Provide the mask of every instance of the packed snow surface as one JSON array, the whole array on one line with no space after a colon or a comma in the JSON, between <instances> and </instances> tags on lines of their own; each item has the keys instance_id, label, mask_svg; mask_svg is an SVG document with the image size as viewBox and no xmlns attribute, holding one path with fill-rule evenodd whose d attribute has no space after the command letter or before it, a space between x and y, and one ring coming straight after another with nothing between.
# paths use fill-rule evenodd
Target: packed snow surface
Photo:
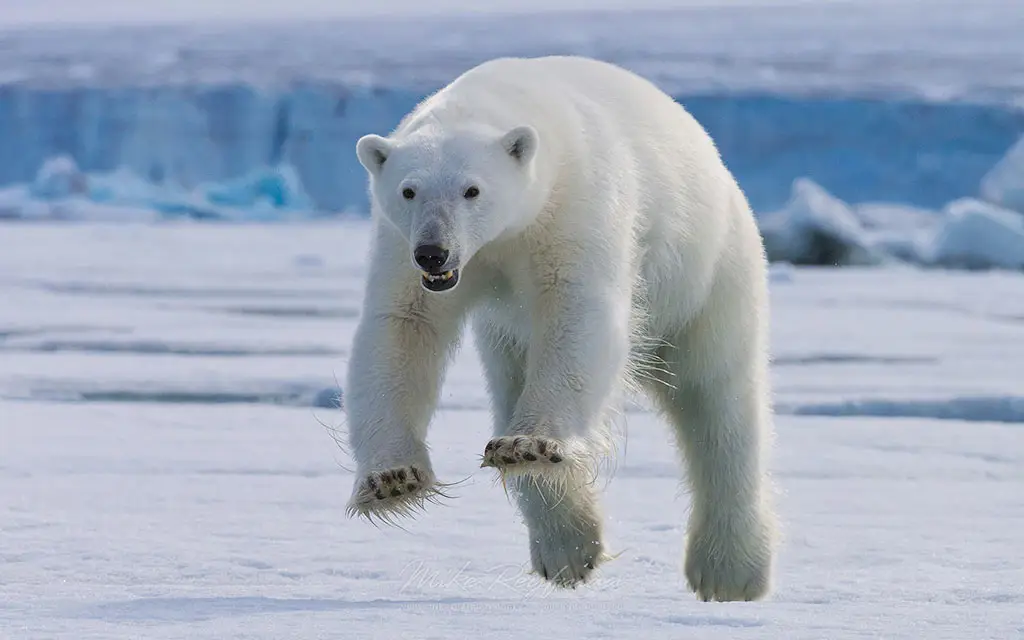
<instances>
[{"instance_id":1,"label":"packed snow surface","mask_svg":"<svg viewBox=\"0 0 1024 640\"><path fill-rule=\"evenodd\" d=\"M638 398L626 414L626 439L603 489L610 548L621 555L601 569L594 584L570 592L552 591L529 573L526 531L491 471L478 468L490 421L481 371L470 340L452 365L429 436L435 467L443 481L458 482L453 500L394 530L347 519L343 509L353 482L350 459L333 441L344 429L337 403L368 269L366 222L321 221L287 225L133 224L9 224L0 229L0 635L4 640L374 638L636 638L1003 640L1024 635L1024 501L1024 277L1004 272L953 272L889 266L830 269L778 266L772 270L772 348L778 435L771 463L785 532L772 598L760 603L707 604L688 594L680 565L688 503L668 429Z\"/></svg>"}]
</instances>

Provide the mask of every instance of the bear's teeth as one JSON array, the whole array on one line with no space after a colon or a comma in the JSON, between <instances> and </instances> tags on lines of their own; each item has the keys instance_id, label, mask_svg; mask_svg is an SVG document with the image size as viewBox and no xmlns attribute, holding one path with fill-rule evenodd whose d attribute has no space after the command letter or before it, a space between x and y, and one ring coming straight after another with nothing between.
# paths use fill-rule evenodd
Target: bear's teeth
<instances>
[{"instance_id":1,"label":"bear's teeth","mask_svg":"<svg viewBox=\"0 0 1024 640\"><path fill-rule=\"evenodd\" d=\"M440 281L444 281L449 279L454 276L454 271L449 271L442 274L436 275L431 274L423 272L423 277L427 280L433 282Z\"/></svg>"}]
</instances>

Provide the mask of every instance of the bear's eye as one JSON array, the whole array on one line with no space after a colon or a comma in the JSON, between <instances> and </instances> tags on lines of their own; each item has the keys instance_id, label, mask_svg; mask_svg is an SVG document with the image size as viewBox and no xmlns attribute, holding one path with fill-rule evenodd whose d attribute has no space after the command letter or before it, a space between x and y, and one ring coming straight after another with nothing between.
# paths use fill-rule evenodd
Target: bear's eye
<instances>
[{"instance_id":1,"label":"bear's eye","mask_svg":"<svg viewBox=\"0 0 1024 640\"><path fill-rule=\"evenodd\" d=\"M479 196L480 192L479 188L475 186L469 186L465 191L463 196L467 199L474 199Z\"/></svg>"},{"instance_id":2,"label":"bear's eye","mask_svg":"<svg viewBox=\"0 0 1024 640\"><path fill-rule=\"evenodd\" d=\"M408 187L402 190L402 196L407 200L411 200L415 198L415 192L412 188L408 188Z\"/></svg>"}]
</instances>

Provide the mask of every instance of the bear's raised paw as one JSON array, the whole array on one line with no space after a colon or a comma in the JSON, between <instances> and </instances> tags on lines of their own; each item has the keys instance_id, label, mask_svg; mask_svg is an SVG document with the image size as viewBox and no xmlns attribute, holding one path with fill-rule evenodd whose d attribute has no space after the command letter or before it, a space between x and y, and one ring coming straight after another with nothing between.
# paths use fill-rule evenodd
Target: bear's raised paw
<instances>
[{"instance_id":1,"label":"bear's raised paw","mask_svg":"<svg viewBox=\"0 0 1024 640\"><path fill-rule=\"evenodd\" d=\"M417 509L421 509L426 501L435 499L439 494L433 474L415 465L410 465L370 473L361 480L355 490L347 509L350 516L363 516L372 520L374 516L388 523L394 516L407 516Z\"/></svg>"},{"instance_id":2,"label":"bear's raised paw","mask_svg":"<svg viewBox=\"0 0 1024 640\"><path fill-rule=\"evenodd\" d=\"M498 437L490 440L486 446L481 467L493 467L502 471L531 472L543 472L545 467L550 468L554 465L559 465L566 460L560 444L556 439L540 436L528 436L518 435Z\"/></svg>"}]
</instances>

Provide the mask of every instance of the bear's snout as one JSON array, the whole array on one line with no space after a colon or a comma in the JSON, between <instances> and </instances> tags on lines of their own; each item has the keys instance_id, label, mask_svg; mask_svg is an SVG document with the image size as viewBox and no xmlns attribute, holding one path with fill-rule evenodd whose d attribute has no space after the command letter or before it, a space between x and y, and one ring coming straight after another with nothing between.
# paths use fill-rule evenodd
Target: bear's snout
<instances>
[{"instance_id":1,"label":"bear's snout","mask_svg":"<svg viewBox=\"0 0 1024 640\"><path fill-rule=\"evenodd\" d=\"M413 252L415 262L423 271L434 274L438 273L448 260L449 255L449 251L438 245L434 244L424 244L416 247Z\"/></svg>"}]
</instances>

